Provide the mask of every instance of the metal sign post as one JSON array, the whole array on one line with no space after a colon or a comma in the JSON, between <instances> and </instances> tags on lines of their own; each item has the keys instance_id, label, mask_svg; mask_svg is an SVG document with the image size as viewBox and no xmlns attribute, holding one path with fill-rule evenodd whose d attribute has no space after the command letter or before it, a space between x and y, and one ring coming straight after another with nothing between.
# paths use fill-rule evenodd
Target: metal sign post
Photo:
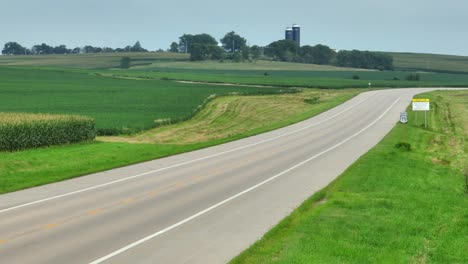
<instances>
[{"instance_id":1,"label":"metal sign post","mask_svg":"<svg viewBox=\"0 0 468 264\"><path fill-rule=\"evenodd\" d=\"M407 124L408 122L408 113L406 112L401 112L400 115L400 122L403 124ZM406 130L406 126L403 127L402 136L402 142L405 142L406 136L405 138Z\"/></svg>"}]
</instances>

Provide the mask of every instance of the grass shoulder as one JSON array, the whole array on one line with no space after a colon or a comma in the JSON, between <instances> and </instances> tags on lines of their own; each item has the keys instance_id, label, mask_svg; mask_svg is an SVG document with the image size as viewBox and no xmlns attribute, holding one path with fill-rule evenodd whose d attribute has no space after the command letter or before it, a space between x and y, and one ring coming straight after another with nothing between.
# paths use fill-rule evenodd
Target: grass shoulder
<instances>
[{"instance_id":1,"label":"grass shoulder","mask_svg":"<svg viewBox=\"0 0 468 264\"><path fill-rule=\"evenodd\" d=\"M342 175L330 185L310 198L254 245L232 261L232 263L425 263L466 263L468 259L466 248L468 235L466 212L468 205L468 198L463 171L467 166L466 141L467 137L468 91L458 91L454 92L435 92L420 96L431 98L434 103L429 119L430 129L423 129L421 119L416 125L414 113L410 115L410 124L407 126L399 124L374 148L355 163ZM395 144L403 140L403 132L405 136L405 141L411 144L412 150L406 151L395 148Z\"/></svg>"}]
</instances>

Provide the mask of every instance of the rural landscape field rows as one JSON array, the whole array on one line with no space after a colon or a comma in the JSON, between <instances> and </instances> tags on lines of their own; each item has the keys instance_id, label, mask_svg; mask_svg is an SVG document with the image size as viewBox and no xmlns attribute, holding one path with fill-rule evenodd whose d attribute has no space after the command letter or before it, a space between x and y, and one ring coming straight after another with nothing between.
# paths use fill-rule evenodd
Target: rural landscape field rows
<instances>
[{"instance_id":1,"label":"rural landscape field rows","mask_svg":"<svg viewBox=\"0 0 468 264\"><path fill-rule=\"evenodd\" d=\"M264 47L246 45L247 41L232 31L218 42L208 34L184 34L168 50L148 51L138 41L132 46L117 48L86 46L68 50L65 45L49 46L44 43L27 49L15 42L6 43L0 61L0 237L0 263L225 263L343 263L468 263L468 219L465 211L468 205L468 57L439 54L335 50L323 45L300 45L298 38L288 39L288 28L285 38ZM426 100L430 111L417 113L409 104L413 96Z\"/></svg>"}]
</instances>

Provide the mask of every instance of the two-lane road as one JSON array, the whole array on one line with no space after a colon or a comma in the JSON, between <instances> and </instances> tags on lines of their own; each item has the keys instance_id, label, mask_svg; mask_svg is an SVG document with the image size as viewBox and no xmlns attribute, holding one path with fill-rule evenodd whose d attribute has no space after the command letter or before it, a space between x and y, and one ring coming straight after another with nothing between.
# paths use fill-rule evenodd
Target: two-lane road
<instances>
[{"instance_id":1,"label":"two-lane road","mask_svg":"<svg viewBox=\"0 0 468 264\"><path fill-rule=\"evenodd\" d=\"M274 131L242 140L210 148L53 184L0 196L0 263L145 263L223 263L235 256L258 239L308 197L331 182L358 158L382 139L396 123L399 117L399 112L405 109L414 95L431 89L396 89L367 92L325 113L300 123Z\"/></svg>"}]
</instances>

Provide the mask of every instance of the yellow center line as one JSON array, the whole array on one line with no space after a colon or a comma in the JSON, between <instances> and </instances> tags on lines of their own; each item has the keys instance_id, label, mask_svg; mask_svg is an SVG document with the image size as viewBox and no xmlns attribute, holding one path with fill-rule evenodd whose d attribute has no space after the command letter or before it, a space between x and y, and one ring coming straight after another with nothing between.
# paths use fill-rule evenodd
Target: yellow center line
<instances>
[{"instance_id":1,"label":"yellow center line","mask_svg":"<svg viewBox=\"0 0 468 264\"><path fill-rule=\"evenodd\" d=\"M127 204L129 204L134 202L138 199L131 197L133 198L129 198L122 201L122 203Z\"/></svg>"},{"instance_id":2,"label":"yellow center line","mask_svg":"<svg viewBox=\"0 0 468 264\"><path fill-rule=\"evenodd\" d=\"M196 176L192 177L192 179L198 181L202 180L207 176Z\"/></svg>"},{"instance_id":3,"label":"yellow center line","mask_svg":"<svg viewBox=\"0 0 468 264\"><path fill-rule=\"evenodd\" d=\"M44 227L47 229L51 229L59 226L59 224L53 223L49 224L48 224Z\"/></svg>"},{"instance_id":4,"label":"yellow center line","mask_svg":"<svg viewBox=\"0 0 468 264\"><path fill-rule=\"evenodd\" d=\"M3 244L7 243L7 241L5 240L1 240L0 238L0 245Z\"/></svg>"},{"instance_id":5,"label":"yellow center line","mask_svg":"<svg viewBox=\"0 0 468 264\"><path fill-rule=\"evenodd\" d=\"M94 209L87 212L88 215L95 215L100 213L105 210L101 208L97 208L99 209Z\"/></svg>"},{"instance_id":6,"label":"yellow center line","mask_svg":"<svg viewBox=\"0 0 468 264\"><path fill-rule=\"evenodd\" d=\"M151 191L147 193L147 196L151 197L155 197L159 195L159 191Z\"/></svg>"}]
</instances>

